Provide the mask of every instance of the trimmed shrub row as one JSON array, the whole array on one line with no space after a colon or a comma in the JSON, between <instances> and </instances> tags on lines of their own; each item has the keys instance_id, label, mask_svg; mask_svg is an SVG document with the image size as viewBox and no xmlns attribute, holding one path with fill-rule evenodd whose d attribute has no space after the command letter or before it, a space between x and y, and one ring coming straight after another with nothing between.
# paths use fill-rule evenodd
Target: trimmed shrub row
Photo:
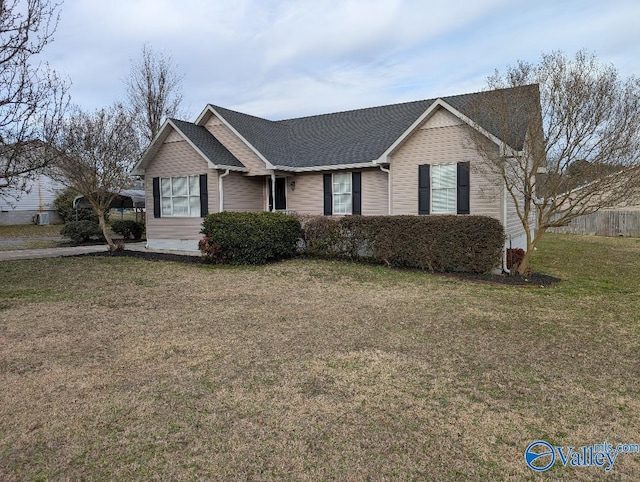
<instances>
[{"instance_id":1,"label":"trimmed shrub row","mask_svg":"<svg viewBox=\"0 0 640 482\"><path fill-rule=\"evenodd\" d=\"M313 257L360 260L392 266L415 268L437 272L487 272L500 265L505 230L497 219L481 216L356 216L337 217L317 216L291 216L280 213L223 212L205 216L199 248L208 262L238 264L262 264L294 256L298 250L298 241L302 238L304 254Z\"/></svg>"},{"instance_id":2,"label":"trimmed shrub row","mask_svg":"<svg viewBox=\"0 0 640 482\"><path fill-rule=\"evenodd\" d=\"M117 221L113 221L111 224L111 228L113 232L122 235L124 239L131 239L140 240L145 229L144 223L131 220L121 220Z\"/></svg>"},{"instance_id":3,"label":"trimmed shrub row","mask_svg":"<svg viewBox=\"0 0 640 482\"><path fill-rule=\"evenodd\" d=\"M199 247L206 261L222 264L262 264L291 257L296 254L298 241L302 237L300 222L294 217L283 213L263 212L224 212L206 215L201 232L204 236L199 243Z\"/></svg>"},{"instance_id":4,"label":"trimmed shrub row","mask_svg":"<svg viewBox=\"0 0 640 482\"><path fill-rule=\"evenodd\" d=\"M305 254L316 257L357 259L399 267L417 268L437 272L464 272L485 273L499 266L504 240L504 231L500 221L482 216L351 216L340 218L331 218L324 216L301 216L304 233Z\"/></svg>"}]
</instances>

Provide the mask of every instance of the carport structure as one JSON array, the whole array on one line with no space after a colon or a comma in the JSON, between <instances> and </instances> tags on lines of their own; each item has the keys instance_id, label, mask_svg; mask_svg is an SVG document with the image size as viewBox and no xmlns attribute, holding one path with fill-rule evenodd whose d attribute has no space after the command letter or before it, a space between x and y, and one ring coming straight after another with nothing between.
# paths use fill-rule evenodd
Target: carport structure
<instances>
[{"instance_id":1,"label":"carport structure","mask_svg":"<svg viewBox=\"0 0 640 482\"><path fill-rule=\"evenodd\" d=\"M110 204L109 209L119 209L122 217L123 209L134 209L135 213L136 221L138 221L138 215L144 216L145 200L145 194L144 190L122 190L114 193L114 197ZM75 210L77 219L78 209L91 209L91 206L84 196L77 196L73 201L72 206Z\"/></svg>"}]
</instances>

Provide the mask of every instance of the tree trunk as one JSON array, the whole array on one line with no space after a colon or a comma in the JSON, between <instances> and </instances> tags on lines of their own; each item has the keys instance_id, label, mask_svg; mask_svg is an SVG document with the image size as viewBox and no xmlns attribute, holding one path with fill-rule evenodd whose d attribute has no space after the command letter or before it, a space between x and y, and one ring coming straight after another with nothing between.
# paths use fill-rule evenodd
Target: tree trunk
<instances>
[{"instance_id":1,"label":"tree trunk","mask_svg":"<svg viewBox=\"0 0 640 482\"><path fill-rule=\"evenodd\" d=\"M522 276L526 275L529 268L530 263L530 259L533 253L533 249L528 249L525 253L525 254L517 268L517 273Z\"/></svg>"},{"instance_id":2,"label":"tree trunk","mask_svg":"<svg viewBox=\"0 0 640 482\"><path fill-rule=\"evenodd\" d=\"M110 250L115 249L115 245L110 235L105 219L103 210L97 210L97 213L100 227L102 231L103 235Z\"/></svg>"},{"instance_id":3,"label":"tree trunk","mask_svg":"<svg viewBox=\"0 0 640 482\"><path fill-rule=\"evenodd\" d=\"M534 253L537 244L546 231L546 228L538 228L535 233L533 240L529 244L526 251L524 256L520 264L517 269L517 273L523 277L529 270L530 264L530 260Z\"/></svg>"}]
</instances>

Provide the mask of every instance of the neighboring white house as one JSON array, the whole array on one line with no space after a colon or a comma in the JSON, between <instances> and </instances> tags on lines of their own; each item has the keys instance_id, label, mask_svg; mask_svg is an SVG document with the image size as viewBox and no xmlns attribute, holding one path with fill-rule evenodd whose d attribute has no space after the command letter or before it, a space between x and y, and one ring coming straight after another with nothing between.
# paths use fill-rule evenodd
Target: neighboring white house
<instances>
[{"instance_id":1,"label":"neighboring white house","mask_svg":"<svg viewBox=\"0 0 640 482\"><path fill-rule=\"evenodd\" d=\"M22 192L16 189L6 189L0 197L0 225L27 224L33 223L37 221L36 217L40 213L45 214L40 216L41 222L52 223L61 223L62 221L55 209L53 202L58 192L65 188L62 184L43 174L37 174L33 179L28 182L27 191Z\"/></svg>"}]
</instances>

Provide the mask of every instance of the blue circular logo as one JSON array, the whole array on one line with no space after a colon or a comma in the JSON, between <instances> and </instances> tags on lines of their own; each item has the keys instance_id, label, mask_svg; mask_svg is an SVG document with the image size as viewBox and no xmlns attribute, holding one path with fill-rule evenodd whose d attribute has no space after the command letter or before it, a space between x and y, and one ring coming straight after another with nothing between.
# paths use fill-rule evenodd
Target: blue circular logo
<instances>
[{"instance_id":1,"label":"blue circular logo","mask_svg":"<svg viewBox=\"0 0 640 482\"><path fill-rule=\"evenodd\" d=\"M553 446L547 442L539 440L531 443L525 450L525 461L530 468L535 471L542 472L547 470L552 467L555 461L555 452Z\"/></svg>"}]
</instances>

